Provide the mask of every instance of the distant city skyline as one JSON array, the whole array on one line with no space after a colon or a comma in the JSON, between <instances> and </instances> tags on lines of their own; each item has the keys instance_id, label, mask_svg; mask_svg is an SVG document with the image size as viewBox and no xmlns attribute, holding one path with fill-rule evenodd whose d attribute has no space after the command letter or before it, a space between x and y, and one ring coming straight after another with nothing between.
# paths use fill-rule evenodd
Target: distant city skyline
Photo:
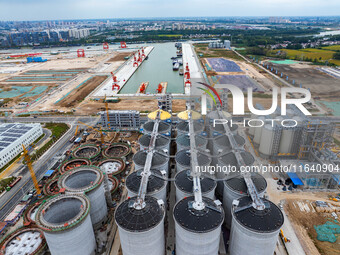
<instances>
[{"instance_id":1,"label":"distant city skyline","mask_svg":"<svg viewBox=\"0 0 340 255\"><path fill-rule=\"evenodd\" d=\"M115 0L12 0L0 0L0 21L23 21L46 20L88 19L140 18L171 17L217 17L240 16L340 16L340 0L278 0L274 1L270 0L215 0L213 1L201 0Z\"/></svg>"}]
</instances>

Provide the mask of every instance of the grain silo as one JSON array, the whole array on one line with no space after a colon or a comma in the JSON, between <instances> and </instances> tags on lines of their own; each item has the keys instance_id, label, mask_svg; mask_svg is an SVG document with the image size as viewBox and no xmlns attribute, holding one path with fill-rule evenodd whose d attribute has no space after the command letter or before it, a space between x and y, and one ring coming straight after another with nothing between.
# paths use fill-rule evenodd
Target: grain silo
<instances>
[{"instance_id":1,"label":"grain silo","mask_svg":"<svg viewBox=\"0 0 340 255\"><path fill-rule=\"evenodd\" d=\"M257 119L259 120L256 120L256 124L252 124L256 127L254 127L255 131L254 132L253 145L257 148L259 145L261 140L261 136L263 127L265 123L265 117L262 116ZM261 126L262 124L263 126Z\"/></svg>"},{"instance_id":2,"label":"grain silo","mask_svg":"<svg viewBox=\"0 0 340 255\"><path fill-rule=\"evenodd\" d=\"M176 139L177 151L184 150L188 150L190 147L190 139L189 135L185 134L178 135ZM208 142L206 138L202 136L198 135L196 135L195 138L196 145L197 147L203 149L201 150L205 150Z\"/></svg>"},{"instance_id":3,"label":"grain silo","mask_svg":"<svg viewBox=\"0 0 340 255\"><path fill-rule=\"evenodd\" d=\"M194 197L188 197L177 202L173 211L173 215L175 222L176 244L176 255L217 255L219 250L220 237L221 233L221 228L224 218L224 212L222 207L215 204L214 201L207 197L203 197L202 200L205 205L204 209L196 209L194 204L195 200Z\"/></svg>"},{"instance_id":4,"label":"grain silo","mask_svg":"<svg viewBox=\"0 0 340 255\"><path fill-rule=\"evenodd\" d=\"M101 161L98 163L98 167L102 170L102 172L107 174L109 176L114 176L119 174L124 171L125 167L125 161L120 158L110 158Z\"/></svg>"},{"instance_id":5,"label":"grain silo","mask_svg":"<svg viewBox=\"0 0 340 255\"><path fill-rule=\"evenodd\" d=\"M3 255L21 255L19 254L26 255L40 255L45 254L46 245L46 241L43 233L40 229L36 228L24 228L22 227L12 232L3 239L0 245L0 254Z\"/></svg>"},{"instance_id":6,"label":"grain silo","mask_svg":"<svg viewBox=\"0 0 340 255\"><path fill-rule=\"evenodd\" d=\"M59 178L58 185L60 189L65 189L65 193L71 193L86 194L90 201L91 205L90 215L91 217L91 221L95 228L99 227L106 221L108 212L107 211L107 205L105 197L104 181L104 176L102 172L98 167L92 166L85 166L76 168L64 174Z\"/></svg>"},{"instance_id":7,"label":"grain silo","mask_svg":"<svg viewBox=\"0 0 340 255\"><path fill-rule=\"evenodd\" d=\"M297 138L297 136L301 127L300 125L301 123L301 118L297 116L293 117L294 121L285 120L285 125L294 126L292 127L282 127L282 130L279 148L278 154L288 155L294 153L296 153L295 147ZM296 124L297 122L297 126L295 126L294 125Z\"/></svg>"},{"instance_id":8,"label":"grain silo","mask_svg":"<svg viewBox=\"0 0 340 255\"><path fill-rule=\"evenodd\" d=\"M171 125L168 123L164 122L160 122L158 126L158 130L157 131L158 133L163 135L170 136L171 134ZM151 121L147 122L143 125L143 132L146 134L151 134L153 131L153 129L155 122Z\"/></svg>"},{"instance_id":9,"label":"grain silo","mask_svg":"<svg viewBox=\"0 0 340 255\"><path fill-rule=\"evenodd\" d=\"M51 198L42 203L37 213L36 222L39 228L43 231L50 251L52 255L63 255L67 254L78 255L95 255L96 243L93 229L91 219L89 214L90 210L90 201L85 195L75 194L68 194L66 195L58 195Z\"/></svg>"},{"instance_id":10,"label":"grain silo","mask_svg":"<svg viewBox=\"0 0 340 255\"><path fill-rule=\"evenodd\" d=\"M266 124L262 129L260 142L259 147L259 153L262 158L269 158L272 156L277 154L277 148L275 148L275 145L279 143L280 138L281 134L281 128L276 125L272 126L271 124Z\"/></svg>"},{"instance_id":11,"label":"grain silo","mask_svg":"<svg viewBox=\"0 0 340 255\"><path fill-rule=\"evenodd\" d=\"M185 121L182 121L178 123L176 127L177 132L177 136L181 135L182 134L188 134L189 132L189 122ZM194 133L199 133L203 132L204 128L204 122L200 120L195 120L197 121L193 121L193 129Z\"/></svg>"},{"instance_id":12,"label":"grain silo","mask_svg":"<svg viewBox=\"0 0 340 255\"><path fill-rule=\"evenodd\" d=\"M213 154L216 155L227 152L227 151L231 150L232 147L228 137L227 135L220 135L222 136L218 136L213 139ZM235 134L232 135L236 143L236 146L239 147L243 147L245 143L245 139L239 135Z\"/></svg>"},{"instance_id":13,"label":"grain silo","mask_svg":"<svg viewBox=\"0 0 340 255\"><path fill-rule=\"evenodd\" d=\"M176 172L179 172L183 170L187 169L191 167L191 155L189 150L182 150L178 152L177 152L175 156L176 164ZM211 162L211 158L208 156L198 151L197 156L198 163L200 167L204 167L209 166Z\"/></svg>"},{"instance_id":14,"label":"grain silo","mask_svg":"<svg viewBox=\"0 0 340 255\"><path fill-rule=\"evenodd\" d=\"M169 156L166 154L156 151L153 154L152 159L151 168L161 170L165 170L168 174L169 162ZM133 161L135 165L135 170L140 170L144 169L145 164L147 156L147 152L145 151L138 151L133 157Z\"/></svg>"},{"instance_id":15,"label":"grain silo","mask_svg":"<svg viewBox=\"0 0 340 255\"><path fill-rule=\"evenodd\" d=\"M131 147L130 145L126 143L121 142L119 143L113 143L108 146L103 152L103 156L109 158L122 158L128 156L131 152Z\"/></svg>"},{"instance_id":16,"label":"grain silo","mask_svg":"<svg viewBox=\"0 0 340 255\"><path fill-rule=\"evenodd\" d=\"M162 199L165 203L166 201L166 195L167 191L166 186L167 188L167 181L163 179L168 177L162 175L161 171L157 170L151 170L151 174L148 179L147 191L146 195L154 197L157 199ZM128 191L128 197L132 197L137 196L140 186L142 178L142 170L141 170L131 173L126 179L126 187Z\"/></svg>"},{"instance_id":17,"label":"grain silo","mask_svg":"<svg viewBox=\"0 0 340 255\"><path fill-rule=\"evenodd\" d=\"M169 154L170 152L170 148L171 140L169 137L160 135L157 135L155 141L155 145L154 149L157 150L162 151L165 153ZM140 145L140 150L145 150L149 147L151 139L151 135L146 134L142 136L141 136L138 141Z\"/></svg>"},{"instance_id":18,"label":"grain silo","mask_svg":"<svg viewBox=\"0 0 340 255\"><path fill-rule=\"evenodd\" d=\"M134 204L137 197L130 198L121 203L117 208L114 215L116 223L118 227L122 250L124 255L161 255L165 254L164 220L165 214L164 206L154 197L146 196L144 201L145 205L143 209L135 209Z\"/></svg>"},{"instance_id":19,"label":"grain silo","mask_svg":"<svg viewBox=\"0 0 340 255\"><path fill-rule=\"evenodd\" d=\"M254 254L269 255L273 255L278 239L280 229L284 222L284 218L280 209L273 203L265 199L262 200L267 207L263 210L257 210L250 204L253 202L249 196L238 199L238 205L232 209L232 225L230 234L229 249L230 255L250 255Z\"/></svg>"},{"instance_id":20,"label":"grain silo","mask_svg":"<svg viewBox=\"0 0 340 255\"><path fill-rule=\"evenodd\" d=\"M193 179L191 175L191 171L189 170L184 170L180 172L178 172L175 176L176 197L176 201L182 200L182 199L186 197L193 196ZM207 197L211 199L215 199L215 195L216 181L208 177L202 175L200 178L200 181L202 196Z\"/></svg>"},{"instance_id":21,"label":"grain silo","mask_svg":"<svg viewBox=\"0 0 340 255\"><path fill-rule=\"evenodd\" d=\"M253 125L252 122L257 122L255 121L250 121L251 125L251 126L249 124L248 133L251 138L255 137L254 136L255 132L255 127L252 126ZM250 120L253 120L257 118L257 115L253 114L252 113Z\"/></svg>"},{"instance_id":22,"label":"grain silo","mask_svg":"<svg viewBox=\"0 0 340 255\"><path fill-rule=\"evenodd\" d=\"M236 176L225 181L224 182L223 205L226 216L225 219L227 227L230 228L231 224L231 211L233 200L240 198L244 196L247 196L248 189L244 179L242 175L236 175ZM267 182L263 176L257 173L252 173L251 178L260 197L263 197L267 187Z\"/></svg>"}]
</instances>

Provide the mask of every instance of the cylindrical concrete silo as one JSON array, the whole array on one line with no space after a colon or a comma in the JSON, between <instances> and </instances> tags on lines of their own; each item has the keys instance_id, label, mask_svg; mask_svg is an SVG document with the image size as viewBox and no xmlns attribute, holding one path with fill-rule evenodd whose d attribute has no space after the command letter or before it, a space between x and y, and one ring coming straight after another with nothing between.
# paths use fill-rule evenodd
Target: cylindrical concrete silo
<instances>
[{"instance_id":1,"label":"cylindrical concrete silo","mask_svg":"<svg viewBox=\"0 0 340 255\"><path fill-rule=\"evenodd\" d=\"M252 139L255 133L255 127L251 126L248 127L248 132L251 138L252 136ZM253 114L251 116L251 120L258 118L257 117L257 115Z\"/></svg>"},{"instance_id":2,"label":"cylindrical concrete silo","mask_svg":"<svg viewBox=\"0 0 340 255\"><path fill-rule=\"evenodd\" d=\"M0 255L21 255L19 254L28 255L40 255L45 254L46 245L46 241L43 232L39 229L35 227L33 228L27 228L21 227L12 232L2 239L0 245Z\"/></svg>"},{"instance_id":3,"label":"cylindrical concrete silo","mask_svg":"<svg viewBox=\"0 0 340 255\"><path fill-rule=\"evenodd\" d=\"M185 134L180 134L182 135L177 136L176 141L177 147L177 151L184 150L188 150L190 147L190 139L189 135ZM208 143L206 138L202 136L198 135L195 136L196 147L201 149L204 150L206 149L207 143Z\"/></svg>"},{"instance_id":4,"label":"cylindrical concrete silo","mask_svg":"<svg viewBox=\"0 0 340 255\"><path fill-rule=\"evenodd\" d=\"M162 175L161 171L157 170L151 170L151 174L152 173L149 177L147 188L147 195L150 196L154 197L157 199L162 199L165 204L166 200L166 195L167 191L166 189L167 185L167 181L162 178L166 177ZM143 170L139 170L132 173L126 178L126 187L128 191L128 197L132 197L137 196L139 190L142 177L141 175L142 171Z\"/></svg>"},{"instance_id":5,"label":"cylindrical concrete silo","mask_svg":"<svg viewBox=\"0 0 340 255\"><path fill-rule=\"evenodd\" d=\"M165 214L164 206L161 206L155 197L145 196L145 208L138 210L133 207L136 197L131 198L121 203L117 208L115 212L115 220L118 227L122 250L124 255L161 255L165 254L164 222Z\"/></svg>"},{"instance_id":6,"label":"cylindrical concrete silo","mask_svg":"<svg viewBox=\"0 0 340 255\"><path fill-rule=\"evenodd\" d=\"M161 122L160 121L158 128L158 133L163 135L170 136L171 134L171 125L169 123ZM152 121L147 121L143 126L143 132L146 134L151 134L153 130L154 124L156 124Z\"/></svg>"},{"instance_id":7,"label":"cylindrical concrete silo","mask_svg":"<svg viewBox=\"0 0 340 255\"><path fill-rule=\"evenodd\" d=\"M177 152L175 156L176 164L176 172L179 172L186 169L191 168L191 158L190 151L184 150L180 150L182 151ZM205 155L200 152L197 153L197 158L199 166L202 167L209 166L211 162L211 158L206 155Z\"/></svg>"},{"instance_id":8,"label":"cylindrical concrete silo","mask_svg":"<svg viewBox=\"0 0 340 255\"><path fill-rule=\"evenodd\" d=\"M151 166L153 169L164 170L168 173L169 167L169 159L168 155L155 151L153 155ZM133 161L135 165L135 171L144 169L145 164L147 155L147 152L143 151L138 151L133 157Z\"/></svg>"},{"instance_id":9,"label":"cylindrical concrete silo","mask_svg":"<svg viewBox=\"0 0 340 255\"><path fill-rule=\"evenodd\" d=\"M73 150L72 155L75 158L84 158L92 160L94 160L98 157L101 152L101 149L99 145L91 144L85 144L83 145L82 145Z\"/></svg>"},{"instance_id":10,"label":"cylindrical concrete silo","mask_svg":"<svg viewBox=\"0 0 340 255\"><path fill-rule=\"evenodd\" d=\"M178 123L176 127L177 132L177 136L181 135L182 134L188 134L189 132L189 122L185 121L182 121ZM199 133L203 132L204 128L204 124L203 121L202 121L197 120L193 122L193 129L195 133Z\"/></svg>"},{"instance_id":11,"label":"cylindrical concrete silo","mask_svg":"<svg viewBox=\"0 0 340 255\"><path fill-rule=\"evenodd\" d=\"M220 114L221 112L222 116L219 115L218 112L218 111L213 111L209 112L206 116L206 120L207 126L211 126L213 124L214 120L221 119L221 118L222 117L222 119L227 120L231 120L232 116L231 114L225 111L220 111Z\"/></svg>"},{"instance_id":12,"label":"cylindrical concrete silo","mask_svg":"<svg viewBox=\"0 0 340 255\"><path fill-rule=\"evenodd\" d=\"M224 212L222 207L218 206L209 198L203 197L203 201L206 206L203 210L196 210L193 205L194 197L188 197L177 202L174 208L173 215L175 222L176 244L176 255L217 255L219 250L220 237L221 233L221 228L224 218Z\"/></svg>"},{"instance_id":13,"label":"cylindrical concrete silo","mask_svg":"<svg viewBox=\"0 0 340 255\"><path fill-rule=\"evenodd\" d=\"M229 139L227 135L222 135L214 138L213 149L214 156L215 155L217 155L221 153L224 153L231 149L231 145ZM234 134L233 136L236 142L236 145L239 147L243 147L245 143L245 139L242 137L238 135Z\"/></svg>"},{"instance_id":14,"label":"cylindrical concrete silo","mask_svg":"<svg viewBox=\"0 0 340 255\"><path fill-rule=\"evenodd\" d=\"M266 209L262 210L257 210L251 206L246 209L235 211L235 209L248 205L253 202L250 197L243 197L238 200L239 204L232 212L232 225L230 234L229 249L230 255L251 255L255 254L268 255L273 255L277 243L280 230L284 222L284 218L280 209L273 203L265 199L262 200L266 205Z\"/></svg>"},{"instance_id":15,"label":"cylindrical concrete silo","mask_svg":"<svg viewBox=\"0 0 340 255\"><path fill-rule=\"evenodd\" d=\"M238 175L225 181L224 182L223 206L226 215L225 219L227 227L230 229L231 223L231 212L232 204L233 200L238 199L244 196L247 196L248 189L243 177L240 175ZM267 182L265 178L261 175L257 173L252 173L251 178L260 196L263 197L267 187Z\"/></svg>"},{"instance_id":16,"label":"cylindrical concrete silo","mask_svg":"<svg viewBox=\"0 0 340 255\"><path fill-rule=\"evenodd\" d=\"M176 201L182 200L186 197L193 196L193 179L191 175L191 171L189 170L184 170L180 172L178 172L175 176L176 197ZM211 199L215 199L215 193L216 183L217 182L212 179L205 176L201 176L200 179L202 196L207 197Z\"/></svg>"},{"instance_id":17,"label":"cylindrical concrete silo","mask_svg":"<svg viewBox=\"0 0 340 255\"><path fill-rule=\"evenodd\" d=\"M171 139L168 137L160 135L157 135L156 137L155 146L155 150L163 151L165 153L169 154L170 152L170 147ZM148 149L149 145L150 145L151 135L146 135L148 134L141 136L138 141L140 145L140 150L143 150Z\"/></svg>"},{"instance_id":18,"label":"cylindrical concrete silo","mask_svg":"<svg viewBox=\"0 0 340 255\"><path fill-rule=\"evenodd\" d=\"M43 231L50 251L52 255L63 255L67 254L78 255L95 255L96 243L91 220L89 213L90 209L90 201L86 196L78 194L69 194L67 195L57 195L45 201L39 208L36 218L36 222L39 228Z\"/></svg>"},{"instance_id":19,"label":"cylindrical concrete silo","mask_svg":"<svg viewBox=\"0 0 340 255\"><path fill-rule=\"evenodd\" d=\"M267 124L262 128L261 139L260 138L259 152L260 156L264 158L269 158L275 153L273 149L274 149L274 145L275 139L280 139L277 137L278 132L280 132L280 131L275 125L274 128L271 124Z\"/></svg>"},{"instance_id":20,"label":"cylindrical concrete silo","mask_svg":"<svg viewBox=\"0 0 340 255\"><path fill-rule=\"evenodd\" d=\"M59 189L65 189L65 193L71 193L86 194L89 198L91 205L90 215L92 224L93 224L94 228L98 228L104 223L107 218L107 205L105 197L105 191L103 182L104 176L102 172L98 167L92 166L85 166L83 167L79 167L69 171L60 177L58 183Z\"/></svg>"},{"instance_id":21,"label":"cylindrical concrete silo","mask_svg":"<svg viewBox=\"0 0 340 255\"><path fill-rule=\"evenodd\" d=\"M297 122L297 126L293 127L283 127L280 141L279 149L278 153L281 154L287 154L294 153L294 146L296 137L296 133L300 127L301 122L301 118L297 116L293 117L293 119ZM293 121L285 121L285 125L294 126L296 123Z\"/></svg>"},{"instance_id":22,"label":"cylindrical concrete silo","mask_svg":"<svg viewBox=\"0 0 340 255\"><path fill-rule=\"evenodd\" d=\"M255 131L254 133L253 144L256 148L259 146L261 139L262 131L263 127L265 124L265 119L262 115L261 118L260 116L256 122L256 124L251 124L257 127L254 127ZM263 125L263 126L260 125L264 124Z\"/></svg>"}]
</instances>

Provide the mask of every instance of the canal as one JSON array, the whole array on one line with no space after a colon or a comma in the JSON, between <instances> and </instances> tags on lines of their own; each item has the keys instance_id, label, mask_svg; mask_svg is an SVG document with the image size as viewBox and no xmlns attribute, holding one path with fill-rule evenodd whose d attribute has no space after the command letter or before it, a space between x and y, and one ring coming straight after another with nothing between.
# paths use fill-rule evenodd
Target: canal
<instances>
[{"instance_id":1,"label":"canal","mask_svg":"<svg viewBox=\"0 0 340 255\"><path fill-rule=\"evenodd\" d=\"M119 93L122 94L127 94L136 93L139 87L142 82L150 82L146 90L146 93L155 93L159 83L162 82L168 82L167 91L169 93L184 93L184 87L183 76L180 76L178 71L173 71L172 66L172 62L171 57L176 56L176 50L174 43L164 43L160 44L153 44L149 45L154 47L153 51L149 55L149 59L143 62L143 63L132 76L124 86Z\"/></svg>"}]
</instances>

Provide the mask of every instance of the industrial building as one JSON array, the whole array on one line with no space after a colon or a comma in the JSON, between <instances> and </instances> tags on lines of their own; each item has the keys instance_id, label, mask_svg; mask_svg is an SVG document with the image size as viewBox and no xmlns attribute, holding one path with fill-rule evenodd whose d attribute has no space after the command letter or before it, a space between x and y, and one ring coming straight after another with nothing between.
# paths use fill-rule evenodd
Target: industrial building
<instances>
[{"instance_id":1,"label":"industrial building","mask_svg":"<svg viewBox=\"0 0 340 255\"><path fill-rule=\"evenodd\" d=\"M135 130L139 130L140 126L140 115L139 111L129 110L124 111L114 110L110 110L108 111L103 111L99 112L100 117L100 121L99 122L103 128L110 128L110 129L119 131L122 130L128 130L132 131Z\"/></svg>"},{"instance_id":2,"label":"industrial building","mask_svg":"<svg viewBox=\"0 0 340 255\"><path fill-rule=\"evenodd\" d=\"M43 134L42 128L40 124L30 124L12 123L10 124L1 124L0 127L0 168L4 166L24 150L22 146L23 144L27 148Z\"/></svg>"}]
</instances>

